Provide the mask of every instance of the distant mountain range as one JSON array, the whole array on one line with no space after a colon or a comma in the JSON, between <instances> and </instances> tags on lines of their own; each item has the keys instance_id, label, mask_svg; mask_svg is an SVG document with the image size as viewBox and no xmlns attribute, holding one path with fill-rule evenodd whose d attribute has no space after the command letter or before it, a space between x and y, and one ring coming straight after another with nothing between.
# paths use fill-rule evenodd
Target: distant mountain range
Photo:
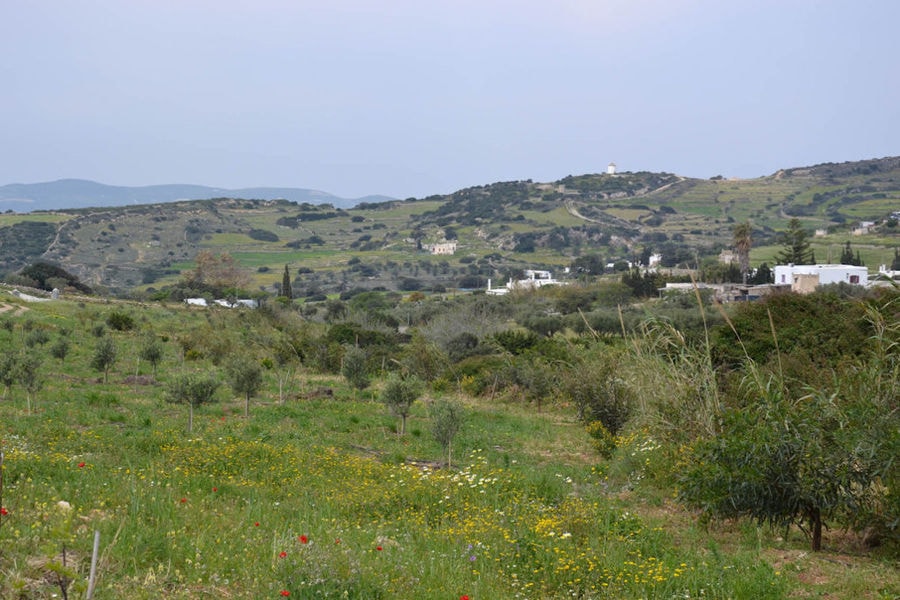
<instances>
[{"instance_id":1,"label":"distant mountain range","mask_svg":"<svg viewBox=\"0 0 900 600\"><path fill-rule=\"evenodd\" d=\"M353 199L339 197L322 191L299 188L285 188L263 187L236 189L229 189L187 184L172 184L132 187L107 185L89 180L73 179L63 179L58 181L28 184L9 184L0 186L0 212L11 210L15 212L25 212L163 203L184 200L220 198L233 198L266 200L283 199L293 202L316 204L331 204L337 208L350 208L364 202L373 203L388 201L394 198L376 195Z\"/></svg>"}]
</instances>

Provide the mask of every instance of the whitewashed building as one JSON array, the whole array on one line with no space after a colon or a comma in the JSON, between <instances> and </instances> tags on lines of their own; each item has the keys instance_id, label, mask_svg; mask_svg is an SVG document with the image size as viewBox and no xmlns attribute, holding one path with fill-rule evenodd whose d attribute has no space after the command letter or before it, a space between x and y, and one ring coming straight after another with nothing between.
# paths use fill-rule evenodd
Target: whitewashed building
<instances>
[{"instance_id":1,"label":"whitewashed building","mask_svg":"<svg viewBox=\"0 0 900 600\"><path fill-rule=\"evenodd\" d=\"M549 285L566 285L566 283L553 278L550 271L534 270L524 270L524 279L516 280L509 280L504 287L493 288L490 278L488 281L488 286L486 293L490 295L504 295L514 290L527 290L534 289Z\"/></svg>"},{"instance_id":2,"label":"whitewashed building","mask_svg":"<svg viewBox=\"0 0 900 600\"><path fill-rule=\"evenodd\" d=\"M457 249L457 241L450 241L439 243L431 244L425 247L432 255L454 255Z\"/></svg>"},{"instance_id":3,"label":"whitewashed building","mask_svg":"<svg viewBox=\"0 0 900 600\"><path fill-rule=\"evenodd\" d=\"M866 267L849 265L833 264L801 265L787 264L789 265L775 265L774 270L775 285L790 285L792 291L800 293L809 293L815 290L820 285L834 284L843 282L848 284L868 286L868 271Z\"/></svg>"}]
</instances>

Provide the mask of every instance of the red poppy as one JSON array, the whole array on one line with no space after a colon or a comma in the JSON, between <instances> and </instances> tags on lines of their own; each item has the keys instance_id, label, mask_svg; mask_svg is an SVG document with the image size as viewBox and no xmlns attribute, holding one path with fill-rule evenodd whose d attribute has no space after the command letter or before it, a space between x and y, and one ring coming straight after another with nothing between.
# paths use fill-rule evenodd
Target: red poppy
<instances>
[{"instance_id":1,"label":"red poppy","mask_svg":"<svg viewBox=\"0 0 900 600\"><path fill-rule=\"evenodd\" d=\"M82 468L84 467L86 463L84 462L80 462L77 466L80 468Z\"/></svg>"},{"instance_id":2,"label":"red poppy","mask_svg":"<svg viewBox=\"0 0 900 600\"><path fill-rule=\"evenodd\" d=\"M307 544L308 542L308 537L305 535L300 535L299 537L298 535L298 540L303 544Z\"/></svg>"},{"instance_id":3,"label":"red poppy","mask_svg":"<svg viewBox=\"0 0 900 600\"><path fill-rule=\"evenodd\" d=\"M341 542L341 540L340 539L336 539L335 542L335 544L340 544Z\"/></svg>"},{"instance_id":4,"label":"red poppy","mask_svg":"<svg viewBox=\"0 0 900 600\"><path fill-rule=\"evenodd\" d=\"M254 525L255 527L259 527L260 525L260 523L259 522L255 522Z\"/></svg>"},{"instance_id":5,"label":"red poppy","mask_svg":"<svg viewBox=\"0 0 900 600\"><path fill-rule=\"evenodd\" d=\"M382 551L383 549L383 547L379 545L379 546L376 547L377 552L378 551Z\"/></svg>"},{"instance_id":6,"label":"red poppy","mask_svg":"<svg viewBox=\"0 0 900 600\"><path fill-rule=\"evenodd\" d=\"M460 595L460 600L469 600L469 596L465 594L461 596Z\"/></svg>"},{"instance_id":7,"label":"red poppy","mask_svg":"<svg viewBox=\"0 0 900 600\"><path fill-rule=\"evenodd\" d=\"M286 551L282 551L279 553L279 557L281 558L285 558L287 556L287 552Z\"/></svg>"},{"instance_id":8,"label":"red poppy","mask_svg":"<svg viewBox=\"0 0 900 600\"><path fill-rule=\"evenodd\" d=\"M213 487L212 490L214 493L218 491L218 488L217 487Z\"/></svg>"},{"instance_id":9,"label":"red poppy","mask_svg":"<svg viewBox=\"0 0 900 600\"><path fill-rule=\"evenodd\" d=\"M280 593L281 596L286 597L290 595L290 592L287 590L282 590Z\"/></svg>"},{"instance_id":10,"label":"red poppy","mask_svg":"<svg viewBox=\"0 0 900 600\"><path fill-rule=\"evenodd\" d=\"M10 513L8 511L5 507L1 507L3 508L0 508L0 515L5 516L6 516Z\"/></svg>"},{"instance_id":11,"label":"red poppy","mask_svg":"<svg viewBox=\"0 0 900 600\"><path fill-rule=\"evenodd\" d=\"M187 499L183 497L180 500L181 503L186 503L187 501Z\"/></svg>"}]
</instances>

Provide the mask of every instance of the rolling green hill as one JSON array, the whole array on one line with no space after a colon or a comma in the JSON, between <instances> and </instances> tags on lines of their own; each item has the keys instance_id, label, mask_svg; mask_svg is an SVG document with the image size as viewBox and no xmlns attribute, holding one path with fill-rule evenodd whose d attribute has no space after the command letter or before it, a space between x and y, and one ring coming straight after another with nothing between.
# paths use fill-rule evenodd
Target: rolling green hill
<instances>
[{"instance_id":1,"label":"rolling green hill","mask_svg":"<svg viewBox=\"0 0 900 600\"><path fill-rule=\"evenodd\" d=\"M555 182L514 181L471 187L446 195L401 201L363 202L351 209L281 200L217 199L118 207L0 215L0 270L8 275L39 259L56 263L93 287L116 293L160 288L177 280L200 250L231 254L241 266L253 272L253 288L271 292L280 281L285 263L297 276L294 282L300 294L309 296L356 287L398 289L483 287L489 277L499 281L523 268L547 268L558 272L580 257L593 256L598 264L634 260L648 252L661 253L663 267L694 267L731 246L734 224L748 220L753 228L752 264L772 260L779 245L777 235L791 218L799 218L811 236L819 262L836 261L848 240L871 270L891 261L900 242L900 227L891 215L900 210L900 157L779 170L771 176L742 180L684 178L673 174L645 172L570 176ZM454 255L431 255L428 245L453 240L457 245ZM851 235L862 220L876 223L865 235Z\"/></svg>"}]
</instances>

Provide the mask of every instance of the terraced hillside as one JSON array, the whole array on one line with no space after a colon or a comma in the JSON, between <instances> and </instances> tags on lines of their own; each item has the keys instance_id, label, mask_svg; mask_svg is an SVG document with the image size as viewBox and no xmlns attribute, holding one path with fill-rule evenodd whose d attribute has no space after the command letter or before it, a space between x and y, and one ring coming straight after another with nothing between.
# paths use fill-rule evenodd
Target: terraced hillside
<instances>
[{"instance_id":1,"label":"terraced hillside","mask_svg":"<svg viewBox=\"0 0 900 600\"><path fill-rule=\"evenodd\" d=\"M813 241L819 261L838 258L841 246L851 240L870 269L891 261L900 240L896 216L900 210L900 157L781 170L770 176L747 180L693 179L666 173L629 173L570 176L555 182L514 181L467 188L446 196L362 204L352 209L270 200L219 199L102 209L0 215L0 264L7 275L38 259L54 262L93 286L121 293L136 288L158 288L176 280L201 250L230 254L254 276L254 286L270 292L279 283L285 263L295 274L299 293L312 296L355 287L399 289L480 287L526 268L543 267L558 271L579 257L596 256L598 263L633 260L652 251L663 256L663 267L693 266L731 246L734 224L749 220L753 229L753 261L770 260L778 245L777 235L791 218L799 218L808 232L821 231ZM443 241L457 244L453 255L432 255L427 249ZM850 235L862 220L876 223L863 237Z\"/></svg>"}]
</instances>

